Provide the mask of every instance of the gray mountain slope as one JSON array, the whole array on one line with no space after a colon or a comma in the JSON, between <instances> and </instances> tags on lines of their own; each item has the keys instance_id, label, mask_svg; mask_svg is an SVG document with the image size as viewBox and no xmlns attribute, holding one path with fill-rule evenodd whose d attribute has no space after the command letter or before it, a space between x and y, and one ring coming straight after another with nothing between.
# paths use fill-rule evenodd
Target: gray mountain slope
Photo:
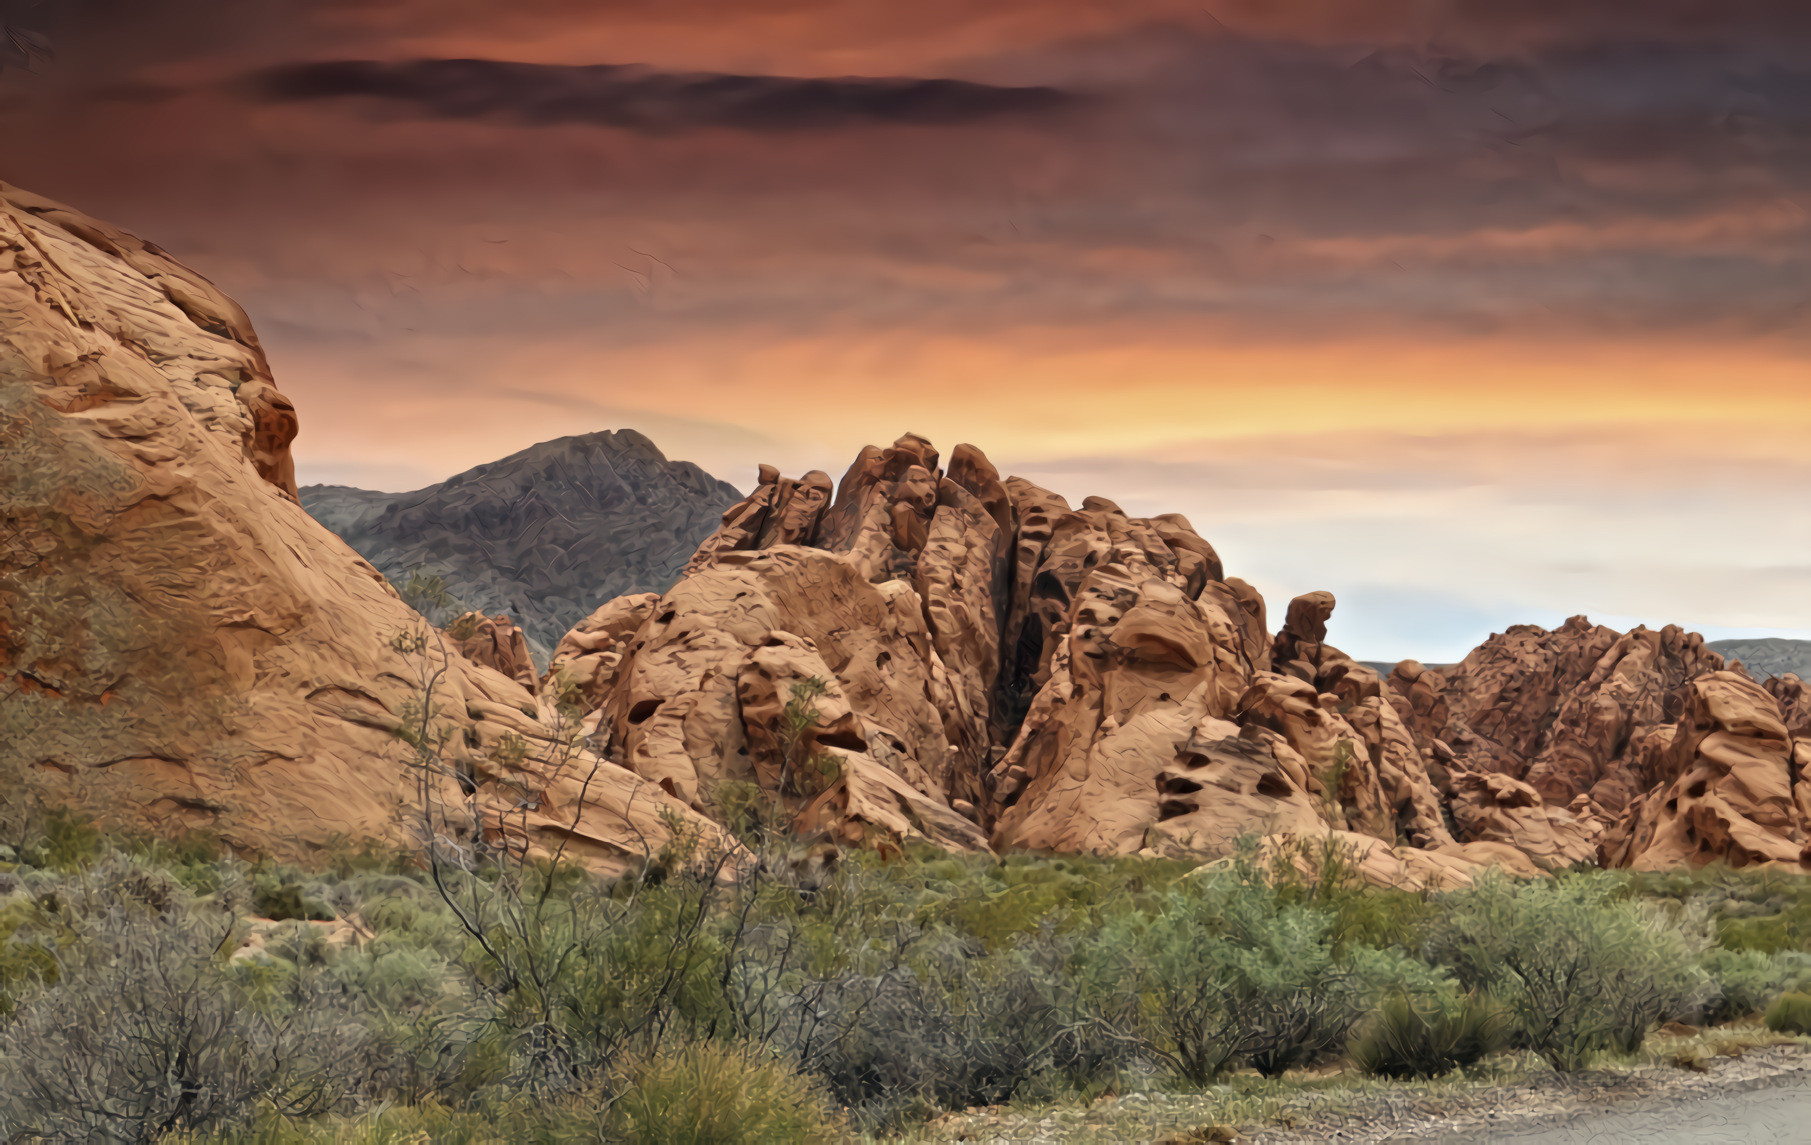
<instances>
[{"instance_id":1,"label":"gray mountain slope","mask_svg":"<svg viewBox=\"0 0 1811 1145\"><path fill-rule=\"evenodd\" d=\"M1706 646L1726 657L1740 660L1753 678L1764 681L1769 675L1782 676L1791 673L1811 680L1811 641L1778 638L1738 639L1711 641Z\"/></svg>"},{"instance_id":2,"label":"gray mountain slope","mask_svg":"<svg viewBox=\"0 0 1811 1145\"><path fill-rule=\"evenodd\" d=\"M556 439L467 471L438 484L408 493L384 493L343 486L308 486L299 491L304 508L400 586L415 569L442 576L452 597L489 613L507 612L524 628L540 666L565 632L601 603L624 593L668 590L699 543L719 525L721 513L742 495L690 462L669 461L648 438L630 429Z\"/></svg>"},{"instance_id":3,"label":"gray mountain slope","mask_svg":"<svg viewBox=\"0 0 1811 1145\"><path fill-rule=\"evenodd\" d=\"M1742 639L1737 638L1707 642L1707 647L1730 659L1740 660L1752 678L1763 681L1769 676L1781 676L1791 673L1811 680L1811 641L1777 638ZM1393 669L1395 664L1375 661L1360 661L1387 676ZM1453 665L1426 665L1435 668L1449 668Z\"/></svg>"}]
</instances>

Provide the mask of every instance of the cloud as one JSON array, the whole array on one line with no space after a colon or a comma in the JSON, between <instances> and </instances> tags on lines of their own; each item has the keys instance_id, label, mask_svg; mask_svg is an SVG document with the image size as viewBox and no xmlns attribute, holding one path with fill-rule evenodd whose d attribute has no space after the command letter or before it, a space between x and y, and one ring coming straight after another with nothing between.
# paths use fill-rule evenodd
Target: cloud
<instances>
[{"instance_id":1,"label":"cloud","mask_svg":"<svg viewBox=\"0 0 1811 1145\"><path fill-rule=\"evenodd\" d=\"M945 78L794 77L719 73L672 73L631 65L556 65L484 59L418 59L398 62L347 60L286 64L262 70L250 78L250 87L268 101L293 102L358 97L387 101L428 117L451 119L501 118L532 125L581 124L659 134L707 126L769 132L880 124L957 125L1006 115L1047 112L1069 105L1074 97L1051 86L999 86Z\"/></svg>"}]
</instances>

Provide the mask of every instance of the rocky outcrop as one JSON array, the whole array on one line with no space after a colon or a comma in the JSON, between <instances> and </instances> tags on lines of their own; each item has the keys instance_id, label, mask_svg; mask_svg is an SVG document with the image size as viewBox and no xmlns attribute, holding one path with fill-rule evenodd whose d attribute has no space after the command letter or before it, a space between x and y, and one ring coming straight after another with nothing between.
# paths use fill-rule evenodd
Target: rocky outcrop
<instances>
[{"instance_id":1,"label":"rocky outcrop","mask_svg":"<svg viewBox=\"0 0 1811 1145\"><path fill-rule=\"evenodd\" d=\"M1447 669L1404 661L1382 674L1327 643L1331 593L1296 597L1273 637L1264 602L1180 516L1133 517L1103 498L1067 499L997 470L967 444L947 456L915 434L863 451L840 480L770 470L684 558L672 514L628 537L622 522L670 504L637 490L681 488L698 504L724 492L627 433L555 442L402 502L354 491L310 503L348 533L387 521L439 559L435 528L512 576L552 569L539 601L585 616L549 644L549 671L536 678L533 623L473 610L434 630L372 565L303 510L293 483L296 411L275 386L248 321L223 294L157 249L64 207L0 186L0 776L6 795L76 804L119 827L208 831L243 851L300 859L348 836L407 841L429 828L466 846L556 847L609 871L639 863L676 829L735 847L710 818L755 789L796 828L840 845L1059 850L1225 858L1246 848L1288 863L1339 850L1367 879L1417 887L1461 885L1485 864L1531 874L1595 861L1646 868L1692 863L1806 865L1811 835L1811 699L1796 674L1756 682L1679 628L1618 633L1576 617L1555 631L1514 627ZM634 541L640 569L662 548L680 580L611 598L610 561ZM553 492L580 485L609 523L590 539Z\"/></svg>"},{"instance_id":2,"label":"rocky outcrop","mask_svg":"<svg viewBox=\"0 0 1811 1145\"><path fill-rule=\"evenodd\" d=\"M933 444L909 434L887 448L867 447L837 484L820 472L791 481L770 470L695 553L681 582L651 605L645 596L610 605L564 640L543 693L578 697L585 719L633 771L702 811L727 782L752 782L788 804L798 826L850 841L928 839L950 847L1224 856L1254 833L1310 840L1348 831L1411 851L1441 851L1441 871L1500 861L1494 833L1473 854L1460 845L1430 770L1432 736L1420 737L1378 675L1325 642L1332 594L1298 597L1273 641L1261 595L1225 573L1216 552L1182 517L1133 518L1105 498L1087 498L1079 506L1019 478L1003 478L976 448L958 445L944 470ZM1518 866L1565 865L1548 821L1535 858L1513 852ZM1409 715L1424 722L1437 708L1404 700Z\"/></svg>"},{"instance_id":3,"label":"rocky outcrop","mask_svg":"<svg viewBox=\"0 0 1811 1145\"><path fill-rule=\"evenodd\" d=\"M1624 635L1576 616L1554 631L1521 625L1493 637L1444 674L1433 674L1417 665L1401 665L1390 680L1398 708L1425 744L1437 739L1447 745L1462 770L1510 775L1531 785L1549 805L1564 807L1581 796L1614 815L1655 783L1651 732L1679 718L1687 681L1725 666L1721 657L1706 647L1701 636L1670 626L1658 631L1638 628Z\"/></svg>"},{"instance_id":4,"label":"rocky outcrop","mask_svg":"<svg viewBox=\"0 0 1811 1145\"><path fill-rule=\"evenodd\" d=\"M664 591L675 582L700 541L712 532L724 507L738 500L738 491L688 462L669 461L647 437L628 429L569 437L543 443L415 492L390 494L338 486L310 486L300 491L302 505L398 585L405 585L416 571L441 577L447 594L465 608L507 614L522 627L537 665L544 665L562 635L602 603L619 595Z\"/></svg>"},{"instance_id":5,"label":"rocky outcrop","mask_svg":"<svg viewBox=\"0 0 1811 1145\"><path fill-rule=\"evenodd\" d=\"M557 846L604 869L621 869L662 844L675 820L715 836L717 829L651 783L599 759L558 732L527 687L446 647L373 568L297 504L290 453L296 413L278 391L245 315L209 283L156 248L63 206L0 185L0 779L5 799L41 799L79 807L115 827L162 832L203 829L243 852L300 860L339 839L371 837L407 844L428 824L468 845ZM425 784L400 731L440 744Z\"/></svg>"},{"instance_id":6,"label":"rocky outcrop","mask_svg":"<svg viewBox=\"0 0 1811 1145\"><path fill-rule=\"evenodd\" d=\"M477 612L467 612L454 619L447 632L455 650L467 660L493 669L530 689L538 688L539 677L531 658L525 634L507 614L489 617Z\"/></svg>"},{"instance_id":7,"label":"rocky outcrop","mask_svg":"<svg viewBox=\"0 0 1811 1145\"><path fill-rule=\"evenodd\" d=\"M1811 742L1794 739L1780 719L1774 698L1745 675L1721 670L1696 678L1686 685L1682 715L1658 758L1660 786L1633 799L1627 813L1605 839L1602 857L1606 865L1656 869L1721 861L1737 867L1768 863L1798 867L1806 861L1807 816L1811 811L1811 780L1804 769L1811 763Z\"/></svg>"}]
</instances>

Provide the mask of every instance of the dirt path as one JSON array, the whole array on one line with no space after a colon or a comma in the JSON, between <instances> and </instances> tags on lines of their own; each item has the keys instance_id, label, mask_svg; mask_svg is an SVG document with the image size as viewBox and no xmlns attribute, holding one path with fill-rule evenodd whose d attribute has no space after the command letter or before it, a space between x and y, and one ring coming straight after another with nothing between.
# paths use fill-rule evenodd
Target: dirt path
<instances>
[{"instance_id":1,"label":"dirt path","mask_svg":"<svg viewBox=\"0 0 1811 1145\"><path fill-rule=\"evenodd\" d=\"M1704 1061L1696 1071L1664 1065L1563 1075L1541 1070L1495 1084L1371 1083L1312 1091L1270 1102L1204 1094L1133 1093L1084 1106L1069 1104L1029 1109L992 1108L948 1115L927 1127L926 1140L1015 1143L1099 1142L1198 1145L1230 1140L1257 1145L1378 1145L1405 1141L1433 1145L1619 1145L1626 1142L1690 1145L1792 1142L1811 1143L1811 1054L1804 1042L1756 1048Z\"/></svg>"},{"instance_id":2,"label":"dirt path","mask_svg":"<svg viewBox=\"0 0 1811 1145\"><path fill-rule=\"evenodd\" d=\"M1671 1103L1643 1109L1631 1109L1579 1117L1567 1125L1493 1137L1501 1145L1608 1145L1612 1143L1641 1142L1653 1145L1731 1145L1738 1143L1797 1143L1811 1141L1811 1083L1801 1080L1774 1087Z\"/></svg>"}]
</instances>

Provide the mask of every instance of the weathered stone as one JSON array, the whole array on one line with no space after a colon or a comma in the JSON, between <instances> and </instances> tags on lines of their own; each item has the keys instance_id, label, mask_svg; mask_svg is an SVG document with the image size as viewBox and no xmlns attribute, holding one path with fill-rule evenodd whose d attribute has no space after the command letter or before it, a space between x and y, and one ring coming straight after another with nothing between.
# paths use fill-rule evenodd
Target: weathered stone
<instances>
[{"instance_id":1,"label":"weathered stone","mask_svg":"<svg viewBox=\"0 0 1811 1145\"><path fill-rule=\"evenodd\" d=\"M0 185L0 778L12 797L75 805L108 826L157 832L207 831L241 852L304 860L339 839L376 838L407 845L428 825L471 843L480 835L534 850L556 846L603 869L622 869L668 836L667 811L714 839L721 834L648 783L576 746L541 718L535 697L524 686L445 647L370 565L296 503L288 447L295 425L242 311L203 279L154 247L60 205ZM425 784L398 732L425 728L443 746Z\"/></svg>"},{"instance_id":2,"label":"weathered stone","mask_svg":"<svg viewBox=\"0 0 1811 1145\"><path fill-rule=\"evenodd\" d=\"M1654 870L1719 861L1738 867L1768 864L1798 869L1806 864L1807 810L1811 796L1803 777L1806 751L1789 735L1771 695L1743 674L1721 670L1690 681L1678 727L1661 759L1660 786L1634 799L1603 843L1604 864Z\"/></svg>"}]
</instances>

